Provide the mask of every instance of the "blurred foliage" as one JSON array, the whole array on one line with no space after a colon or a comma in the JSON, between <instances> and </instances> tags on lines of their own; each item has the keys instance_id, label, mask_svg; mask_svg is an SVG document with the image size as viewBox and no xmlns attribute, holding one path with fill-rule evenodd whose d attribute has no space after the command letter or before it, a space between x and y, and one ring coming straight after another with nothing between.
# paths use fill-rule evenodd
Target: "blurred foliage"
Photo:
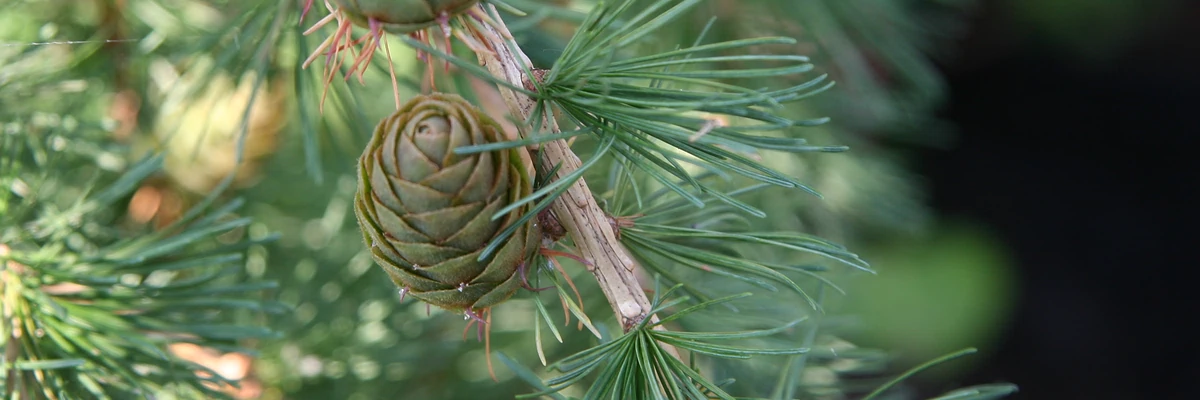
<instances>
[{"instance_id":1,"label":"blurred foliage","mask_svg":"<svg viewBox=\"0 0 1200 400\"><path fill-rule=\"evenodd\" d=\"M858 277L847 279L846 289L853 293L866 293L870 295L842 297L839 310L862 319L863 326L847 337L861 345L895 350L892 355L900 365L912 365L963 347L991 343L999 339L1012 308L1016 293L1013 263L1003 245L984 228L968 221L949 220L942 223L932 233L897 239L871 250L872 259L889 260L887 273L865 279ZM953 379L967 369L944 369L945 379ZM970 364L979 360L969 357L961 363Z\"/></svg>"},{"instance_id":2,"label":"blurred foliage","mask_svg":"<svg viewBox=\"0 0 1200 400\"><path fill-rule=\"evenodd\" d=\"M1104 61L1119 54L1130 45L1138 42L1139 36L1154 31L1148 28L1157 21L1170 16L1172 11L1178 8L1182 2L1177 0L1157 1L1127 0L1114 0L1102 2L1094 2L1083 0L1063 0L1053 1L1019 0L1005 3L1005 10L1014 17L1016 30L1028 40L1038 40L1052 47L1088 61Z\"/></svg>"},{"instance_id":3,"label":"blurred foliage","mask_svg":"<svg viewBox=\"0 0 1200 400\"><path fill-rule=\"evenodd\" d=\"M90 74L89 64L99 57L101 42L85 42L76 47L4 42L0 52L0 208L0 347L4 348L0 387L6 398L34 399L75 398L142 398L152 395L181 398L222 398L240 391L229 383L247 375L248 357L233 361L242 368L216 373L218 366L205 359L183 355L216 352L251 353L247 346L259 340L274 338L274 332L262 325L264 313L281 313L287 308L263 297L275 284L245 276L246 265L264 261L251 254L275 238L236 214L241 201L199 204L175 223L157 230L135 217L148 203L137 187L162 166L162 157L128 159L127 148L114 142L117 124L105 115L104 101L112 98L107 78ZM8 26L13 36L40 41L54 41L59 31L53 23L40 26Z\"/></svg>"},{"instance_id":4,"label":"blurred foliage","mask_svg":"<svg viewBox=\"0 0 1200 400\"><path fill-rule=\"evenodd\" d=\"M589 272L578 263L562 260L588 316L605 316L596 336L564 310L560 321L554 295L524 292L495 310L490 348L524 369L496 365L497 383L489 377L484 345L465 331L462 319L412 300L401 302L393 284L372 263L351 214L356 158L375 124L394 109L387 65L378 59L362 80L337 78L327 94L321 93L320 63L305 70L299 66L330 28L306 37L302 32L326 12L316 9L299 22L300 1L254 0L10 0L0 14L0 120L8 136L58 130L59 137L93 136L54 151L71 151L90 161L56 169L53 178L71 181L55 187L53 203L70 204L95 180L79 170L124 171L147 151L164 151L167 167L132 191L156 200L155 207L134 207L133 194L111 208L127 224L163 228L190 217L191 207L240 196L247 202L237 213L256 222L247 228L255 238L279 231L278 241L248 246L243 281L278 281L274 294L291 312L252 318L286 335L280 340L238 342L260 353L242 385L261 389L252 396L267 399L502 399L533 391L517 374L531 374L544 380L556 374L540 366L612 339L609 309ZM756 155L764 163L813 187L826 198L799 197L775 187L744 194L740 199L766 212L771 218L728 218L728 209L710 209L679 221L695 225L711 219L747 229L813 233L853 249L865 244L942 248L959 242L894 242L929 225L917 182L905 173L905 155L888 146L895 141L933 145L945 142L944 130L929 116L945 90L928 58L952 35L970 1L710 0L650 38L621 50L642 55L687 46L703 34L704 43L778 34L799 39L797 44L763 48L777 53L810 55L818 71L838 82L832 89L786 108L785 117L801 120L831 116L835 123L803 128L802 135L818 146L851 145L849 154L798 157L767 152ZM855 326L839 311L826 315L804 305L804 294L819 307L834 299L852 269L781 247L737 245L728 254L754 254L757 264L790 267L788 277L800 290L763 291L763 286L698 271L678 272L701 301L749 291L762 292L671 323L692 332L765 329L789 321L802 321L779 335L750 343L811 350L803 354L699 363L705 374L731 392L834 399L873 391L887 371L888 353L854 345L841 337ZM538 66L552 66L593 2L513 0L507 2L529 13L509 20L516 37ZM430 87L415 51L393 38L390 53L403 99ZM438 89L459 92L495 111L495 94L478 88L458 68L449 68ZM905 298L855 281L847 298L872 321L871 304ZM616 206L623 165L601 165L586 176ZM939 289L972 288L990 266L976 270L939 269ZM979 321L958 320L948 343L980 344L979 327L992 323L982 314ZM903 260L919 257L898 251L878 253L885 276L908 277ZM945 294L966 297L960 312L1000 310L984 290ZM904 321L933 318L942 305L913 296ZM885 349L915 345L881 328L863 341ZM750 185L741 179L713 185L728 192ZM595 140L580 140L576 148L586 156L598 148ZM766 77L738 82L748 87L780 84ZM929 344L917 357L932 357L949 349ZM644 178L636 182L646 194L663 187ZM581 388L571 387L561 394L582 397ZM557 330L542 329L549 318Z\"/></svg>"}]
</instances>

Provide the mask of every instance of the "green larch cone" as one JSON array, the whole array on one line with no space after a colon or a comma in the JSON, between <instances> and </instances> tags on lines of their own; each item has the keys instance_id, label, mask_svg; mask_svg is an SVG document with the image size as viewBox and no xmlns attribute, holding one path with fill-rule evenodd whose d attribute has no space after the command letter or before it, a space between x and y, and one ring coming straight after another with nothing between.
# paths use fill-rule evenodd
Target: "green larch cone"
<instances>
[{"instance_id":1,"label":"green larch cone","mask_svg":"<svg viewBox=\"0 0 1200 400\"><path fill-rule=\"evenodd\" d=\"M440 18L454 16L465 11L476 4L479 0L334 0L333 2L352 20L361 26L367 27L370 19L380 22L385 30L395 33L411 33L438 24Z\"/></svg>"},{"instance_id":2,"label":"green larch cone","mask_svg":"<svg viewBox=\"0 0 1200 400\"><path fill-rule=\"evenodd\" d=\"M478 260L483 250L496 236L518 220L531 206L517 209L496 220L491 219L496 211L532 193L532 180L520 156L523 148L459 155L452 151L461 146L493 143L505 140L501 126L482 111L457 95L433 94L416 97L380 123L359 161L358 189L355 198L355 214L374 259L389 275L402 292L448 310L475 313L506 300L521 286L523 278L516 271L540 245L541 231L532 223L524 224L486 259Z\"/></svg>"}]
</instances>

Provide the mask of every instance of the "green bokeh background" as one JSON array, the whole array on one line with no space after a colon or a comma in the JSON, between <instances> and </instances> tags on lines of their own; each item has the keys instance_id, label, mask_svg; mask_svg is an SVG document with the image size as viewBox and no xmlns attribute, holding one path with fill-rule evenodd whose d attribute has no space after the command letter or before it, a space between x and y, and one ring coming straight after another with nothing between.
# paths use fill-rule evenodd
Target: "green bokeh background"
<instances>
[{"instance_id":1,"label":"green bokeh background","mask_svg":"<svg viewBox=\"0 0 1200 400\"><path fill-rule=\"evenodd\" d=\"M988 229L975 221L930 213L923 205L923 187L907 171L906 155L880 143L887 138L942 143L947 131L912 122L927 121L938 96L929 96L930 104L914 104L912 91L940 88L880 86L864 91L875 75L832 55L839 53L896 54L911 58L945 45L925 44L938 34L911 33L911 41L869 41L870 16L830 6L826 18L859 18L849 27L812 28L798 17L781 25L801 28L802 42L820 66L847 82L791 111L796 115L831 115L832 124L803 132L823 144L851 143L855 152L802 158L770 157L766 161L800 176L826 194L826 201L769 196L759 203L774 215L763 225L816 233L844 243L872 263L880 273L876 276L848 274L839 278L848 294L829 296L830 313L855 321L834 331L857 346L890 350L893 372L963 347L979 347L982 354L921 376L921 380L950 381L970 371L971 363L981 362L1003 333L1018 292L1012 256ZM283 130L283 143L264 170L265 180L239 193L250 201L244 213L258 221L254 230L282 232L282 240L268 247L254 249L247 267L251 276L279 280L278 299L294 307L294 312L266 322L287 334L285 340L262 343L253 378L264 383L264 399L464 399L507 398L530 389L497 362L498 384L488 377L480 342L462 339L462 318L434 310L427 316L425 306L412 300L399 302L395 288L366 256L349 208L354 186L353 159L369 133L349 123L333 124L322 140L324 179L318 184L305 169L297 117ZM1002 10L1018 15L1031 33L1090 57L1103 57L1108 46L1119 46L1147 17L1170 10L1134 1L1087 2L1021 0ZM0 53L77 48L69 44L29 44L65 40L97 40L98 18L94 2L16 0L0 10ZM136 87L147 84L150 60L177 62L187 57L178 44L210 32L202 22L191 21L186 30L166 31L154 23L158 9L191 1L128 0L130 31L137 41L121 45L133 60ZM533 321L529 299L518 298L497 311L492 347L541 372L528 327ZM374 122L392 110L391 93L371 89L391 86L376 72L364 86L352 81L348 87L364 96L359 113ZM96 120L112 97L106 79L112 73L103 53L75 69L94 85ZM595 339L571 326L562 345L545 340L551 361L594 344ZM895 0L889 19L920 22L929 3ZM394 43L393 58L401 75L419 76L420 68L410 53ZM675 27L680 40L697 32L714 8L700 8L695 17ZM589 275L579 265L567 264L586 299L600 299ZM563 38L525 35L518 38L543 47L561 46ZM731 16L718 35L745 35L737 24L747 22ZM852 104L896 110L857 120L865 112ZM606 315L609 311L603 301L587 302L590 315ZM232 2L214 2L202 10L233 13ZM822 39L836 37L849 47L825 48ZM759 6L770 11L785 1L764 1ZM528 50L536 56L554 52L537 46ZM878 115L903 115L904 124ZM40 104L44 112L54 112L54 103ZM147 45L159 34L165 45ZM915 74L930 73L917 63ZM588 9L587 2L577 2L576 9ZM403 96L416 92L409 86Z\"/></svg>"}]
</instances>

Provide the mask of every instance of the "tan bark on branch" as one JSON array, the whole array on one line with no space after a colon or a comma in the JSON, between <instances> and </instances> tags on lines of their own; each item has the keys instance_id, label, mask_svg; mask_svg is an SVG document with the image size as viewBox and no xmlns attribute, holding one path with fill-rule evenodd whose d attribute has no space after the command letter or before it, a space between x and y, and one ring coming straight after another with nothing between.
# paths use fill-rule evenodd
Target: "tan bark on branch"
<instances>
[{"instance_id":1,"label":"tan bark on branch","mask_svg":"<svg viewBox=\"0 0 1200 400\"><path fill-rule=\"evenodd\" d=\"M655 321L657 317L650 315L651 304L635 275L636 264L621 245L610 219L597 203L585 180L581 178L574 182L566 192L552 204L551 211L573 240L581 255L592 264L589 269L593 274L626 332L648 317ZM493 54L479 54L480 63L494 75L518 87L533 88L524 71L532 70L532 64L524 53L514 45L510 46L503 38L511 36L502 21L496 20L496 27L482 24L489 35L484 35ZM536 160L544 170L550 170L561 164L553 178L561 179L580 168L582 162L563 139L540 144ZM501 85L500 92L513 115L528 120L537 104L535 100ZM560 129L553 117L546 113L543 117L542 125L552 133L559 133ZM480 4L479 7L493 11L488 15L496 15L494 6ZM674 356L679 357L675 349L667 348Z\"/></svg>"}]
</instances>

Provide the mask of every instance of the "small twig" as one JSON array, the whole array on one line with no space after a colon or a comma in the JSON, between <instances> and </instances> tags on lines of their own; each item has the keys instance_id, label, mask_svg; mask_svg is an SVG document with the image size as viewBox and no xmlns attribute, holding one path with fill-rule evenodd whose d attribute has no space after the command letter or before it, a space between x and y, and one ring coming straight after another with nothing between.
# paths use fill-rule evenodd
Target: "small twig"
<instances>
[{"instance_id":1,"label":"small twig","mask_svg":"<svg viewBox=\"0 0 1200 400\"><path fill-rule=\"evenodd\" d=\"M657 322L657 317L649 314L653 307L637 279L635 272L636 264L620 244L609 218L598 205L584 179L580 178L573 183L567 191L552 204L551 210L558 221L571 237L583 257L591 261L589 271L593 273L617 317L626 332L647 318ZM496 25L480 24L487 34L480 38L487 41L493 53L478 53L480 62L495 76L519 87L531 87L524 72L533 69L528 57L514 44L510 47L502 38L511 36L503 22L496 18ZM581 167L581 161L564 139L541 144L537 153L538 162L547 171L559 166L553 179L562 179ZM512 114L528 121L537 104L535 100L501 85L499 89ZM561 130L554 119L546 113L541 123L553 134ZM489 6L494 14L494 6L480 4L481 10L486 13ZM678 352L672 347L666 349L678 358Z\"/></svg>"}]
</instances>

